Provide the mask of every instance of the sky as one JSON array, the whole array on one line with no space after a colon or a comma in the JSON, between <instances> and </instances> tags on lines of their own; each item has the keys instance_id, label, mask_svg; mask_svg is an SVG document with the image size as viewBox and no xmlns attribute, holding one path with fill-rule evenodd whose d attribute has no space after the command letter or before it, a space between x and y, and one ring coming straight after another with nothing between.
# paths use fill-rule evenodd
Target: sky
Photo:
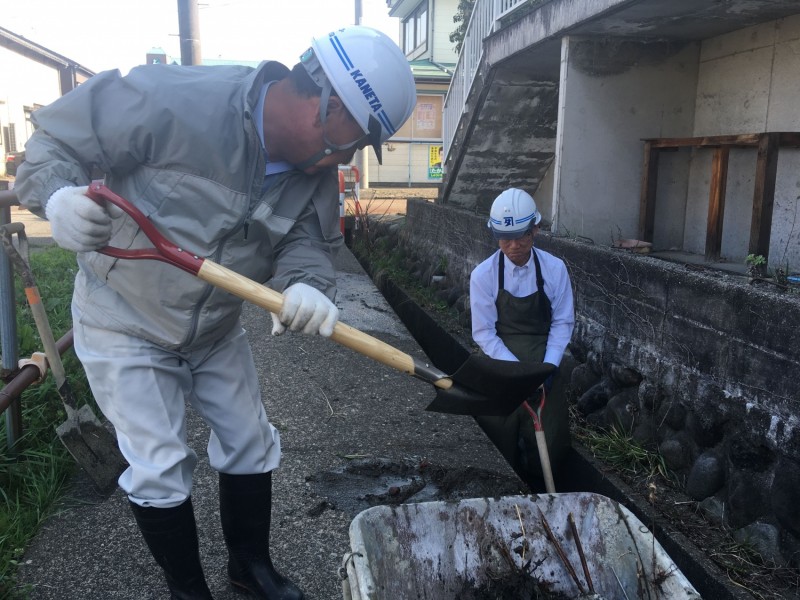
<instances>
[{"instance_id":1,"label":"sky","mask_svg":"<svg viewBox=\"0 0 800 600\"><path fill-rule=\"evenodd\" d=\"M158 47L177 60L181 60L177 0L5 0L0 15L0 26L68 58L95 72L117 68L124 73L145 61L145 55L151 48ZM198 0L201 56L208 59L215 58L250 61L269 59L278 60L291 67L310 45L311 38L355 21L355 0ZM362 23L385 32L398 42L399 19L389 17L386 0L362 0Z\"/></svg>"}]
</instances>

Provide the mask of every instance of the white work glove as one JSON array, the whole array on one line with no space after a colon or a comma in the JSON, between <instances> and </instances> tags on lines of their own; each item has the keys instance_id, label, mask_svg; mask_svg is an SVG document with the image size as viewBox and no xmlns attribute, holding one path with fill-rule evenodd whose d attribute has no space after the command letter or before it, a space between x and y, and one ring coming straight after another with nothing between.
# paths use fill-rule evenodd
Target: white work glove
<instances>
[{"instance_id":1,"label":"white work glove","mask_svg":"<svg viewBox=\"0 0 800 600\"><path fill-rule=\"evenodd\" d=\"M54 240L60 247L77 252L86 252L96 250L106 245L110 239L112 230L111 218L106 209L86 196L87 187L66 186L55 191L49 199L46 206L46 217L50 223L52 236Z\"/></svg>"},{"instance_id":2,"label":"white work glove","mask_svg":"<svg viewBox=\"0 0 800 600\"><path fill-rule=\"evenodd\" d=\"M304 283L296 283L287 288L283 293L284 299L283 305L279 316L271 312L272 322L272 335L281 335L287 328L292 331L301 331L307 334L318 334L324 337L330 337L338 319L338 308L320 291Z\"/></svg>"}]
</instances>

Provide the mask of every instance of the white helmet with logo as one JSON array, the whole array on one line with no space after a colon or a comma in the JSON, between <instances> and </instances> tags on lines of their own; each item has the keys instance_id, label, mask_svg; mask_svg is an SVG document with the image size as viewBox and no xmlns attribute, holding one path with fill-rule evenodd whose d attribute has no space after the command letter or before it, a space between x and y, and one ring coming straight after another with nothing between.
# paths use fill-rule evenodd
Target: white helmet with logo
<instances>
[{"instance_id":1,"label":"white helmet with logo","mask_svg":"<svg viewBox=\"0 0 800 600\"><path fill-rule=\"evenodd\" d=\"M487 224L492 231L495 239L517 239L529 231L540 222L542 217L538 210L533 197L523 190L515 188L511 188L502 192L493 202L490 212L490 218Z\"/></svg>"},{"instance_id":2,"label":"white helmet with logo","mask_svg":"<svg viewBox=\"0 0 800 600\"><path fill-rule=\"evenodd\" d=\"M311 47L299 58L313 80L323 89L320 107L320 113L324 123L331 86L364 132L373 147L380 164L382 159L381 144L394 134L411 115L416 103L416 91L413 77L408 61L398 46L385 34L375 29L363 26L348 26L313 39Z\"/></svg>"}]
</instances>

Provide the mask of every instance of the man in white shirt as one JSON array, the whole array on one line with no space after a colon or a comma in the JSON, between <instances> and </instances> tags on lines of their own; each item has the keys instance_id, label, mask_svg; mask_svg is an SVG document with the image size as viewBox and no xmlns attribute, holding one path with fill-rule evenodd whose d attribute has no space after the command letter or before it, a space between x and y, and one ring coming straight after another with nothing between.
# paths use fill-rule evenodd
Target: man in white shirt
<instances>
[{"instance_id":1,"label":"man in white shirt","mask_svg":"<svg viewBox=\"0 0 800 600\"><path fill-rule=\"evenodd\" d=\"M550 254L534 248L534 240L541 217L533 198L521 189L511 188L501 193L492 204L488 225L500 249L472 270L470 281L470 296L473 338L485 354L496 359L514 361L544 362L559 366L574 329L574 310L571 283L564 261ZM540 401L539 392L531 390L531 399L508 417L477 417L479 424L508 461L535 491L544 491L543 476L535 438L534 423L529 409L536 411ZM546 385L546 400L541 416L551 462L557 467L570 445L568 407L563 383L557 373Z\"/></svg>"}]
</instances>

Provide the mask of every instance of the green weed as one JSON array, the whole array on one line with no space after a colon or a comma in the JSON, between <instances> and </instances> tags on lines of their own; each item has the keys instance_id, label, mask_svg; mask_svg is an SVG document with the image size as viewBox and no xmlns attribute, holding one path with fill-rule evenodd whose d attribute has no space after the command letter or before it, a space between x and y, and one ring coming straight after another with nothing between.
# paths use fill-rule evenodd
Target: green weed
<instances>
[{"instance_id":1,"label":"green weed","mask_svg":"<svg viewBox=\"0 0 800 600\"><path fill-rule=\"evenodd\" d=\"M0 419L0 598L19 599L26 597L26 592L15 583L16 569L25 549L62 495L67 481L77 468L55 432L55 428L66 416L52 377L48 376L42 383L29 387L20 397L23 432L12 447L8 447L7 419ZM59 339L72 328L70 308L74 276L77 270L74 254L53 246L31 255L31 266L55 338ZM17 277L15 288L17 315L18 355L23 358L44 350L26 300L22 282ZM91 400L88 385L79 363L72 352L68 351L62 356L69 381L79 402Z\"/></svg>"},{"instance_id":2,"label":"green weed","mask_svg":"<svg viewBox=\"0 0 800 600\"><path fill-rule=\"evenodd\" d=\"M575 437L597 458L620 472L629 474L636 477L644 477L649 480L659 476L667 480L673 481L677 478L667 467L662 456L658 452L644 447L629 435L614 428L607 430L597 430L578 425L574 430Z\"/></svg>"}]
</instances>

